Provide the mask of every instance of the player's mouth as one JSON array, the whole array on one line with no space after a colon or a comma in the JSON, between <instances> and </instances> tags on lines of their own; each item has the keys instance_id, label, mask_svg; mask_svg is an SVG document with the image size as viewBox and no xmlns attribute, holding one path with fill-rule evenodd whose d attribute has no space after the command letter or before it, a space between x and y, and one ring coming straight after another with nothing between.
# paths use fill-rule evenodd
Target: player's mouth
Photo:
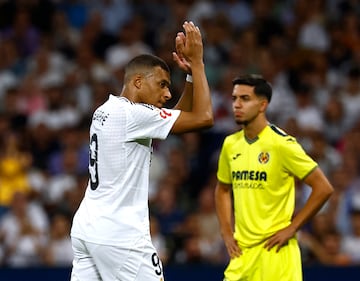
<instances>
[{"instance_id":1,"label":"player's mouth","mask_svg":"<svg viewBox=\"0 0 360 281\"><path fill-rule=\"evenodd\" d=\"M243 117L244 113L242 112L236 111L235 113L234 111L234 116L238 118Z\"/></svg>"}]
</instances>

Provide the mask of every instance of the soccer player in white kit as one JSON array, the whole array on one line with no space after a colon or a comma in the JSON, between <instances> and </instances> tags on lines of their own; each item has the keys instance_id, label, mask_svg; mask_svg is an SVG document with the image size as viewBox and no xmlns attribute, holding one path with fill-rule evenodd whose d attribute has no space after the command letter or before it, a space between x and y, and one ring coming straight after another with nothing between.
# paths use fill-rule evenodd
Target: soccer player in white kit
<instances>
[{"instance_id":1,"label":"soccer player in white kit","mask_svg":"<svg viewBox=\"0 0 360 281\"><path fill-rule=\"evenodd\" d=\"M130 281L164 281L162 264L151 241L149 226L148 193L149 170L152 147L152 139L165 139L169 133L181 133L211 127L214 123L209 88L204 69L202 37L199 28L191 22L184 22L183 27L185 32L179 32L175 38L176 51L172 54L179 67L188 73L183 94L174 109L165 109L161 107L171 98L169 68L163 60L155 56L145 54L133 58L125 68L124 85L120 96L110 95L108 100L94 111L90 131L89 182L83 199L74 217L71 234L74 256L71 281L113 280Z\"/></svg>"}]
</instances>

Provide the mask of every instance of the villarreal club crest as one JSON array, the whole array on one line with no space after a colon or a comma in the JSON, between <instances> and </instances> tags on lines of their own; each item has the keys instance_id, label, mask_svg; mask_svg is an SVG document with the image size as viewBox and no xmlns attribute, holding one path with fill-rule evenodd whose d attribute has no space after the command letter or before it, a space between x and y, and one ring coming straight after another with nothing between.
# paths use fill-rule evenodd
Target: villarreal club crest
<instances>
[{"instance_id":1,"label":"villarreal club crest","mask_svg":"<svg viewBox=\"0 0 360 281\"><path fill-rule=\"evenodd\" d=\"M266 164L269 160L270 156L268 152L262 152L258 155L258 159L259 163L264 164Z\"/></svg>"}]
</instances>

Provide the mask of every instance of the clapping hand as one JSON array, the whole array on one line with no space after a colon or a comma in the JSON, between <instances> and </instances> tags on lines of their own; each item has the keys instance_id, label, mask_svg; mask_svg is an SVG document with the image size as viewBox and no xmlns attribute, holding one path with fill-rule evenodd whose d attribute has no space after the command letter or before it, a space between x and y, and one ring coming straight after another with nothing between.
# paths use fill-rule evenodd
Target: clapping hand
<instances>
[{"instance_id":1,"label":"clapping hand","mask_svg":"<svg viewBox=\"0 0 360 281\"><path fill-rule=\"evenodd\" d=\"M186 72L186 73L191 74L191 64L194 63L202 62L203 56L203 50L202 39L201 35L200 30L197 26L195 26L193 22L189 22L185 21L183 25L185 32L178 32L175 41L176 52L173 52L173 57L174 61L178 64L179 68Z\"/></svg>"},{"instance_id":2,"label":"clapping hand","mask_svg":"<svg viewBox=\"0 0 360 281\"><path fill-rule=\"evenodd\" d=\"M178 67L184 71L186 73L191 74L191 66L184 56L182 52L185 45L186 38L184 33L182 32L178 32L177 37L176 35L175 42L176 52L173 52L173 58L176 63L177 63Z\"/></svg>"}]
</instances>

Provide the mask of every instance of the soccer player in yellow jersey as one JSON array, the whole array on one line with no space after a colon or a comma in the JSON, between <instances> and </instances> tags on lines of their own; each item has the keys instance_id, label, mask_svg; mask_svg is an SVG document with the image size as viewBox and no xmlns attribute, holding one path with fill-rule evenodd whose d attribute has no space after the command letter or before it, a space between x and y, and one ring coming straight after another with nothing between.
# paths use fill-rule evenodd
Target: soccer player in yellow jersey
<instances>
[{"instance_id":1,"label":"soccer player in yellow jersey","mask_svg":"<svg viewBox=\"0 0 360 281\"><path fill-rule=\"evenodd\" d=\"M232 104L234 116L236 123L242 125L242 130L228 136L224 141L219 158L217 175L218 181L215 193L216 208L223 238L230 257L230 261L224 273L224 281L302 281L302 269L300 252L296 237L296 233L323 205L333 192L333 188L317 164L305 152L296 139L275 126L269 123L266 117L266 110L272 95L271 85L259 75L246 75L233 80ZM294 217L295 197L295 178L302 180L312 189L311 194L303 208Z\"/></svg>"}]
</instances>

